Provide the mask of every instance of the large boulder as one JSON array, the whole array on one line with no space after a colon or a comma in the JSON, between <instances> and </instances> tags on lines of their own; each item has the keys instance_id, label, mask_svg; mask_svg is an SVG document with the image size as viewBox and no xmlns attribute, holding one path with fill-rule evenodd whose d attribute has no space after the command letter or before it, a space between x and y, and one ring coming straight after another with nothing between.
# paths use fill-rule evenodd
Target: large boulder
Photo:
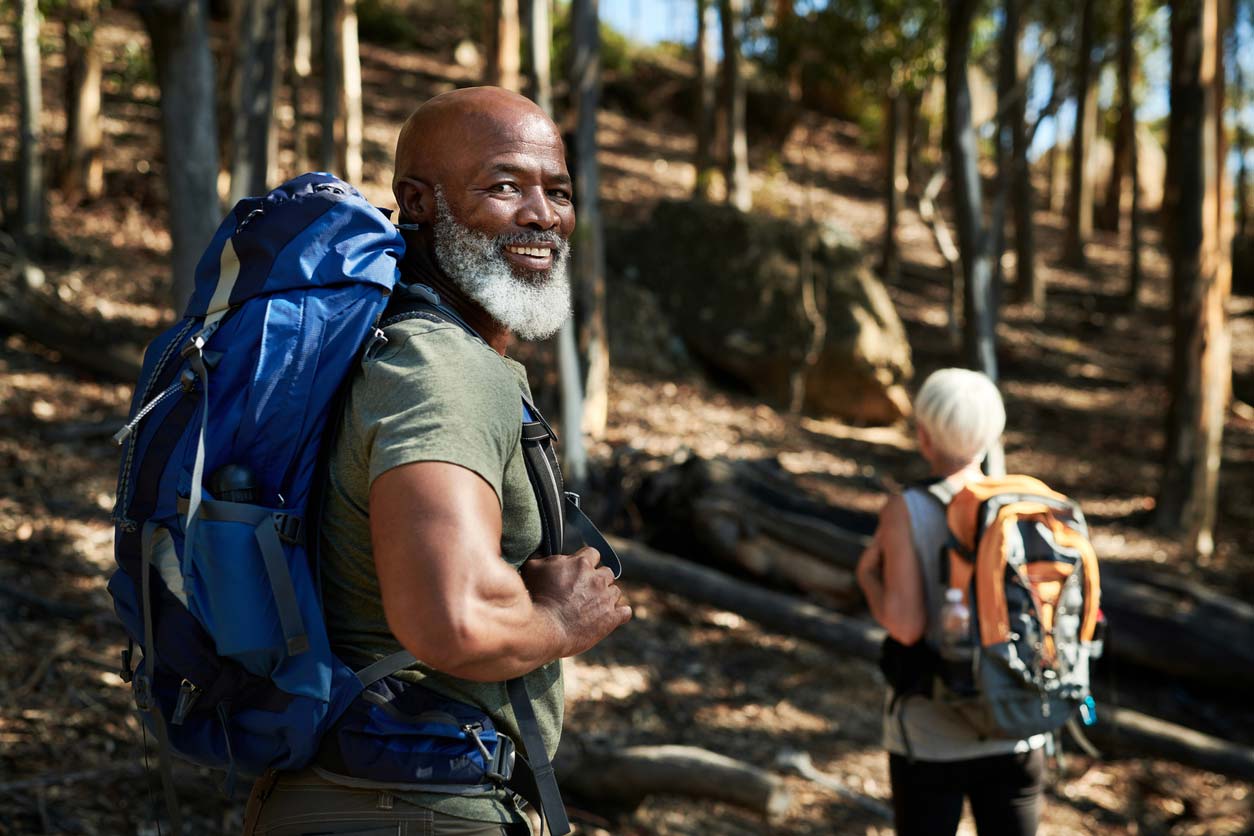
<instances>
[{"instance_id":1,"label":"large boulder","mask_svg":"<svg viewBox=\"0 0 1254 836\"><path fill-rule=\"evenodd\" d=\"M804 386L804 409L866 423L891 423L909 412L909 404L904 385L912 375L911 355L904 328L883 285L867 268L860 245L841 227L831 223L804 225L703 202L661 202L645 223L610 239L609 260L618 281L639 283L653 292L670 324L696 359L720 376L726 377L775 405L790 406L800 386ZM815 322L820 322L826 335L816 347Z\"/></svg>"}]
</instances>

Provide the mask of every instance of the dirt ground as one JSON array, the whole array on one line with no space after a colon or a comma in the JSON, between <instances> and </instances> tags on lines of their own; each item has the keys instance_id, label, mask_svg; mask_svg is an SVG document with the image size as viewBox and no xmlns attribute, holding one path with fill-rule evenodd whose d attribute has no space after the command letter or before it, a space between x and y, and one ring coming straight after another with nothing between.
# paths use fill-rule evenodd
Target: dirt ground
<instances>
[{"instance_id":1,"label":"dirt ground","mask_svg":"<svg viewBox=\"0 0 1254 836\"><path fill-rule=\"evenodd\" d=\"M117 668L124 641L105 590L112 563L110 523L118 458L107 437L125 420L132 386L87 375L19 334L0 334L0 834L155 834L158 784L141 770L145 743ZM1159 473L1169 340L1166 265L1151 230L1144 306L1132 314L1118 309L1127 258L1113 234L1097 233L1086 274L1060 268L1061 220L1043 210L1036 217L1042 269L1050 289L1046 312L1006 306L999 331L1008 414L1008 468L1033 473L1080 500L1094 525L1101 558L1141 562L1203 579L1239 597L1254 594L1254 410L1238 400L1226 428L1216 555L1199 566L1148 526ZM877 743L882 682L875 666L768 632L739 617L634 583L624 580L637 618L569 666L568 727L573 733L628 744L687 742L772 770L784 750L806 751L819 770L871 803L888 801L887 762ZM868 429L817 416L793 416L716 388L683 369L661 378L628 360L616 364L611 379L609 432L593 453L602 464L629 449L642 467L657 467L687 450L704 456L773 457L833 502L873 512L891 488L919 474L906 426ZM145 47L134 18L114 11L102 36L107 47L105 105L107 197L85 206L68 206L53 195L51 225L59 250L44 263L47 292L120 323L153 327L170 322L165 286L166 253L155 87L134 73L134 49ZM1041 834L1253 834L1252 785L1155 760L1094 762L1072 755L1050 786ZM779 149L760 149L753 184L758 203L779 211L837 218L870 243L881 232L877 160L848 125L807 116ZM632 811L608 808L591 799L570 799L581 832L615 834L878 834L892 831L873 803L859 804L811 780L788 775L791 810L774 823L727 805L658 795ZM642 124L608 112L602 118L606 210L611 222L647 210L649 200L688 193L693 179L687 132L673 120ZM400 122L413 105L464 77L447 61L365 45L367 195L387 207L390 148ZM914 271L888 288L909 331L919 377L958 359L946 321L946 285ZM187 772L180 783L195 834L237 833L242 803L221 798L209 773ZM1236 397L1254 400L1254 300L1236 297L1231 307ZM907 210L902 237L905 261L935 270L941 263L926 228ZM5 160L15 159L15 88L11 63L0 68L0 149ZM62 129L58 55L46 55L49 155L55 155ZM614 356L630 359L635 323L623 306L610 305ZM301 170L291 144L292 108L287 100L277 109L284 132L283 172ZM0 31L2 55L12 56L12 32Z\"/></svg>"}]
</instances>

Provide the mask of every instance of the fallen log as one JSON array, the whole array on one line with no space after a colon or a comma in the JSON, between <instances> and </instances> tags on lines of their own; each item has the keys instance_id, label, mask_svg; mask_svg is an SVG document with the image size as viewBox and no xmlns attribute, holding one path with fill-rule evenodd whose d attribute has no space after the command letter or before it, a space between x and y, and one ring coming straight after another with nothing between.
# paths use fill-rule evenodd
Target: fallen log
<instances>
[{"instance_id":1,"label":"fallen log","mask_svg":"<svg viewBox=\"0 0 1254 836\"><path fill-rule=\"evenodd\" d=\"M878 625L835 614L782 593L762 589L711 569L612 535L607 538L624 562L624 578L740 614L771 630L808 640L842 654L877 661L884 632ZM1245 780L1254 780L1254 750L1125 708L1098 703L1099 723L1085 731L1099 745L1110 745L1111 753L1122 755L1134 752Z\"/></svg>"},{"instance_id":2,"label":"fallen log","mask_svg":"<svg viewBox=\"0 0 1254 836\"><path fill-rule=\"evenodd\" d=\"M851 572L868 541L875 517L827 505L804 492L784 469L772 461L737 461L692 459L653 476L641 493L650 527L649 542L668 544L666 549L709 563L731 562L755 574L817 596L840 607L862 606L856 590L840 591L839 572ZM1112 561L1102 563L1102 606L1110 626L1106 647L1107 659L1117 664L1131 665L1210 687L1254 689L1254 605L1222 594L1187 579L1133 570ZM814 570L816 561L839 571Z\"/></svg>"},{"instance_id":3,"label":"fallen log","mask_svg":"<svg viewBox=\"0 0 1254 836\"><path fill-rule=\"evenodd\" d=\"M636 746L617 748L601 745L571 745L565 740L554 765L562 785L575 794L634 808L650 795L665 794L726 802L755 812L770 823L785 816L791 802L782 778L749 764L697 747L676 745Z\"/></svg>"}]
</instances>

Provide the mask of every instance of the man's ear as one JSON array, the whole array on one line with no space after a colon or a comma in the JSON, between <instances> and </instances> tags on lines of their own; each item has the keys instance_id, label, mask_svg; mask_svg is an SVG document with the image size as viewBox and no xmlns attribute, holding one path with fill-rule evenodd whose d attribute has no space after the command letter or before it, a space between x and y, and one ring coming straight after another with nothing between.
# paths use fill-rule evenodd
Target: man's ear
<instances>
[{"instance_id":1,"label":"man's ear","mask_svg":"<svg viewBox=\"0 0 1254 836\"><path fill-rule=\"evenodd\" d=\"M393 189L399 210L401 222L423 224L433 223L436 219L435 192L433 187L421 179L409 177L397 177Z\"/></svg>"}]
</instances>

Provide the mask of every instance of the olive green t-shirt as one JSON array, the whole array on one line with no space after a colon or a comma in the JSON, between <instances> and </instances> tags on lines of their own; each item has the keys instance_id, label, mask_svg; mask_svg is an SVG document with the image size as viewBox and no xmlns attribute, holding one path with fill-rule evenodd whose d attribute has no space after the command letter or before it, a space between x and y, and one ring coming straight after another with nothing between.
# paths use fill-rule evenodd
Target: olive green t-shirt
<instances>
[{"instance_id":1,"label":"olive green t-shirt","mask_svg":"<svg viewBox=\"0 0 1254 836\"><path fill-rule=\"evenodd\" d=\"M368 506L370 485L382 472L409 463L434 460L459 465L479 475L493 488L502 506L501 557L517 568L536 551L542 535L538 506L526 472L521 445L522 396L530 397L524 368L452 324L414 318L386 329L387 344L364 360L352 384L330 462L327 504L322 519L324 607L332 647L350 664L363 665L402 649L388 628L371 551ZM450 677L420 664L397 675L445 695L483 708L500 731L521 742L504 683L481 683ZM524 677L550 757L556 748L562 723L563 693L560 662L553 662ZM417 793L401 795L405 800L452 815L484 821L511 822L513 807L502 793L472 797Z\"/></svg>"}]
</instances>

